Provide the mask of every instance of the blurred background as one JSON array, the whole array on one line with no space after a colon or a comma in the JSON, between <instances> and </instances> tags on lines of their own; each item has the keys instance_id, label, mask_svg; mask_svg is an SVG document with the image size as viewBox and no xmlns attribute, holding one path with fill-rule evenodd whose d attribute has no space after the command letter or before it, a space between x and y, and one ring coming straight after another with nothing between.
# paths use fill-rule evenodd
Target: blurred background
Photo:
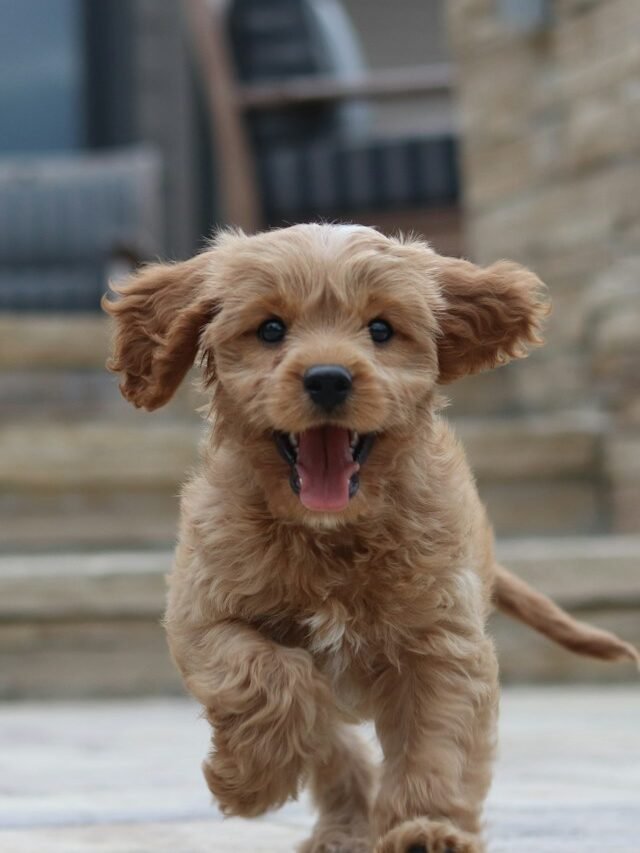
<instances>
[{"instance_id":1,"label":"blurred background","mask_svg":"<svg viewBox=\"0 0 640 853\"><path fill-rule=\"evenodd\" d=\"M136 412L120 400L116 379L104 371L109 329L98 308L108 280L151 258L185 258L201 248L215 226L233 223L250 230L324 217L373 224L388 232L409 228L426 236L438 251L486 263L507 256L532 267L550 287L555 307L544 348L525 361L454 386L450 414L466 445L508 564L571 610L640 644L640 7L635 0L449 0L183 0L0 0L0 698L152 695L180 692L159 623L177 518L179 484L194 461L199 433L198 392L188 384L168 407L153 416ZM632 668L581 661L499 618L494 625L506 682L633 678Z\"/></svg>"}]
</instances>

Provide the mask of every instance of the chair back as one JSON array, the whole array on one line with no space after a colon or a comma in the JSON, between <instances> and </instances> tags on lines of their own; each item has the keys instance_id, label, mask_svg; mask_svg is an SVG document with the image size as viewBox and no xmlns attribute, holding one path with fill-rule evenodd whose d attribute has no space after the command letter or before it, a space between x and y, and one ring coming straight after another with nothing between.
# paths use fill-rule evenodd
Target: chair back
<instances>
[{"instance_id":1,"label":"chair back","mask_svg":"<svg viewBox=\"0 0 640 853\"><path fill-rule=\"evenodd\" d=\"M158 217L161 210L162 164L157 152L140 148L99 154L87 153L37 157L8 157L0 159L0 310L10 311L77 310L98 310L100 297L107 290L107 268L114 259L125 257L142 260L153 256L161 250L163 224Z\"/></svg>"}]
</instances>

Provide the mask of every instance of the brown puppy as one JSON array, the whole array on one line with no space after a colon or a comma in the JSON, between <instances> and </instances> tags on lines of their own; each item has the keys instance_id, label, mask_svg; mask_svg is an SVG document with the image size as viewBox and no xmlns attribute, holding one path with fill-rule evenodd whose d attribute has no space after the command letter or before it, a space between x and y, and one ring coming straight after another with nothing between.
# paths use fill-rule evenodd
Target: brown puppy
<instances>
[{"instance_id":1,"label":"brown puppy","mask_svg":"<svg viewBox=\"0 0 640 853\"><path fill-rule=\"evenodd\" d=\"M391 239L359 226L303 225L253 236L223 232L208 251L183 264L148 266L118 290L121 298L104 306L118 321L110 369L123 375L122 392L133 404L152 410L168 401L200 351L212 400L211 431L203 450L202 469L184 489L179 543L170 584L166 624L171 649L189 690L203 704L214 731L212 753L203 767L207 782L225 813L252 816L279 805L309 782L321 816L304 853L458 853L482 850L481 814L491 775L498 694L496 658L484 625L494 597L505 609L577 651L606 658L636 657L633 649L610 635L579 624L495 564L491 530L462 450L439 413L439 385L521 356L539 340L539 326L547 310L542 284L530 271L505 261L483 270L465 261L437 256L423 241ZM373 719L385 757L376 793L368 758L348 723Z\"/></svg>"}]
</instances>

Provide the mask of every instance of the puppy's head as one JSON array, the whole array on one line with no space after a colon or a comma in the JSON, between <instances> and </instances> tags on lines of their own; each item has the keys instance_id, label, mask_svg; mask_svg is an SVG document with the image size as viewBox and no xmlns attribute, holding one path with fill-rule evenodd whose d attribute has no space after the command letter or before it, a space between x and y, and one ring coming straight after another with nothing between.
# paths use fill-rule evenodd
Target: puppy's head
<instances>
[{"instance_id":1,"label":"puppy's head","mask_svg":"<svg viewBox=\"0 0 640 853\"><path fill-rule=\"evenodd\" d=\"M370 512L393 497L393 472L429 416L437 386L524 355L528 345L538 343L539 324L546 311L541 283L534 275L516 264L501 262L483 270L466 261L438 256L423 241L390 239L369 228L355 226L301 225L248 237L240 233L221 233L210 250L185 263L147 267L118 289L120 298L103 306L118 321L110 369L122 375L121 391L133 404L153 410L169 400L201 350L206 382L211 391L215 421L214 437L234 451L239 477L250 477L260 485L273 514L315 523L333 523Z\"/></svg>"}]
</instances>

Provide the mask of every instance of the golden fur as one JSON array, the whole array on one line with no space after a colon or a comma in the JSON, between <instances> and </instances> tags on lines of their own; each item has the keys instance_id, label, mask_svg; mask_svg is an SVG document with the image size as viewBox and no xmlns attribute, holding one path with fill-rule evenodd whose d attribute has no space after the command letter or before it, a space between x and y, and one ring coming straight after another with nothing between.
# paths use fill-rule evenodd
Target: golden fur
<instances>
[{"instance_id":1,"label":"golden fur","mask_svg":"<svg viewBox=\"0 0 640 853\"><path fill-rule=\"evenodd\" d=\"M184 489L179 537L165 622L171 650L189 691L202 703L213 728L213 749L203 768L207 782L224 813L253 817L284 802L308 782L319 811L318 823L303 853L468 853L483 850L481 813L491 776L498 698L498 674L493 645L484 628L494 595L509 610L565 643L602 656L634 656L634 651L611 636L567 620L558 627L555 606L495 565L491 530L462 449L440 414L439 385L525 354L527 346L539 343L539 328L547 309L543 286L531 272L505 261L483 270L466 261L441 257L420 240L388 238L359 226L303 225L252 236L225 231L206 252L183 264L148 266L119 289L120 298L104 305L117 321L111 369L122 375L122 392L134 404L152 410L168 401L200 350L212 402L210 434L203 447L201 468ZM342 512L311 512L289 487L287 465L274 449L273 430L297 433L328 422L378 436L370 457L361 470L361 489ZM354 393L336 415L320 415L303 391L300 377L311 364L344 364L354 377ZM384 755L379 784L351 723L373 719ZM289 331L281 345L265 345L255 332L272 315L286 320ZM366 327L374 317L385 317L397 331L389 345L375 347Z\"/></svg>"}]
</instances>

